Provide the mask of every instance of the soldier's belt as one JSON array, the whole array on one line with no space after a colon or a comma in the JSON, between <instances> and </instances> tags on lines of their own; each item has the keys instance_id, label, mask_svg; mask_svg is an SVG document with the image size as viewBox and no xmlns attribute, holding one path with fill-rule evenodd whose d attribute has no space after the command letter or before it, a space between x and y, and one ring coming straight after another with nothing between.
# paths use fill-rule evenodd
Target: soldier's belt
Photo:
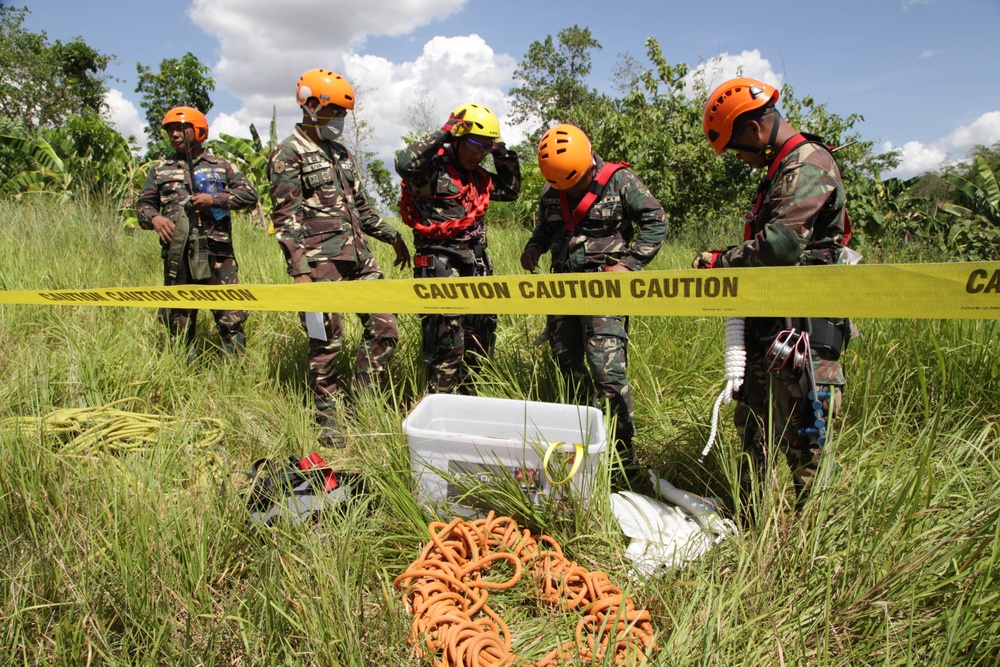
<instances>
[{"instance_id":1,"label":"soldier's belt","mask_svg":"<svg viewBox=\"0 0 1000 667\"><path fill-rule=\"evenodd\" d=\"M1000 319L1000 262L858 265L570 274L539 274L467 278L379 280L272 285L129 287L34 291L0 291L0 304L75 305L294 311L424 313L702 316Z\"/></svg>"}]
</instances>

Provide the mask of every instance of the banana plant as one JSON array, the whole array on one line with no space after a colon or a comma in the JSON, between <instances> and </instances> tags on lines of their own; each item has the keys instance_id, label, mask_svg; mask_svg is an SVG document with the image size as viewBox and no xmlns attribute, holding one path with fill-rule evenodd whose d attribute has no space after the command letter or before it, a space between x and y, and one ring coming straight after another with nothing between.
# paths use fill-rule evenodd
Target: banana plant
<instances>
[{"instance_id":1,"label":"banana plant","mask_svg":"<svg viewBox=\"0 0 1000 667\"><path fill-rule=\"evenodd\" d=\"M76 184L73 172L70 168L70 160L61 157L72 155L72 141L55 137L50 141L40 133L29 137L0 135L0 143L26 156L36 165L36 169L22 172L9 180L0 187L0 197L28 194L44 194L55 195L60 203L65 203L74 197Z\"/></svg>"},{"instance_id":2,"label":"banana plant","mask_svg":"<svg viewBox=\"0 0 1000 667\"><path fill-rule=\"evenodd\" d=\"M0 144L23 156L26 162L35 166L14 176L0 187L0 196L44 195L54 197L60 202L81 198L100 197L118 207L126 225L134 224L134 201L148 165L138 161L127 140L96 115L69 117L63 126L53 129L43 129L27 135L0 135Z\"/></svg>"},{"instance_id":3,"label":"banana plant","mask_svg":"<svg viewBox=\"0 0 1000 667\"><path fill-rule=\"evenodd\" d=\"M960 250L963 258L973 260L997 259L1000 255L1000 185L996 176L982 156L977 155L971 168L964 177L949 173L943 175L944 179L962 195L964 205L953 203L942 204L941 209L954 219L948 235L948 247Z\"/></svg>"}]
</instances>

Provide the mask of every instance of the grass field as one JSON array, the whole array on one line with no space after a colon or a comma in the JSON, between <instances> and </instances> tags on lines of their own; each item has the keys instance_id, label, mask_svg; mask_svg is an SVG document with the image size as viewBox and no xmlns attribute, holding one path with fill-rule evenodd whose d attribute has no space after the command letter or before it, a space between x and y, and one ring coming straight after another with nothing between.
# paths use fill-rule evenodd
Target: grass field
<instances>
[{"instance_id":1,"label":"grass field","mask_svg":"<svg viewBox=\"0 0 1000 667\"><path fill-rule=\"evenodd\" d=\"M0 433L0 663L17 665L421 665L407 639L411 623L392 584L427 539L426 520L410 495L408 449L401 422L423 393L419 327L415 316L400 316L401 340L391 367L391 389L379 395L345 396L341 409L350 447L323 455L339 467L366 473L373 493L312 525L248 529L241 473L260 457L282 460L318 449L304 372L306 341L294 312L250 313L246 357L235 361L222 356L209 312L200 313L197 363L187 367L183 350L169 350L153 309L135 308L0 306L0 419L38 418L55 410L96 407L127 399L119 408L178 417L180 426L139 451L110 452L99 443L68 449L53 428L34 430L25 421ZM844 359L849 381L843 413L830 439L823 486L799 516L790 509L790 480L782 462L754 527L688 566L647 581L629 580L624 539L607 507L607 479L598 480L593 506L569 515L526 513L526 528L555 536L570 557L590 569L603 569L652 615L658 646L650 665L1000 665L1000 426L1000 325L995 321L864 320ZM726 413L717 446L704 468L695 461L709 431L710 409L722 383L722 323L719 319L633 318L629 359L641 458L682 489L731 500L739 445ZM100 208L0 202L0 290L158 285L162 274L155 234L121 229L114 215ZM504 316L500 322L497 356L480 377L481 395L559 401L560 381L545 346L534 346L543 318ZM516 651L528 660L538 659L571 633L573 623L516 593L502 593L491 603L512 627ZM275 239L237 218L236 247L243 283L289 283ZM491 248L498 274L515 274L526 230L492 229ZM672 238L651 268L686 268L694 246ZM339 372L347 380L360 327L348 315L348 339ZM377 244L380 263L393 278L389 246ZM222 441L209 441L208 418L221 421Z\"/></svg>"}]
</instances>

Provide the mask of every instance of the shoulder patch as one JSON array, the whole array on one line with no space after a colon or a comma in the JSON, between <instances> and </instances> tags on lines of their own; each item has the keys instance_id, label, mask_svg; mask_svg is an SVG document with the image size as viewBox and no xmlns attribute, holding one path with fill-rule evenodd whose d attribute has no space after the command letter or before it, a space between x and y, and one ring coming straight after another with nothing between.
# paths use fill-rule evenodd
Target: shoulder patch
<instances>
[{"instance_id":1,"label":"shoulder patch","mask_svg":"<svg viewBox=\"0 0 1000 667\"><path fill-rule=\"evenodd\" d=\"M280 160L274 160L271 166L273 173L282 173L285 169L285 163Z\"/></svg>"}]
</instances>

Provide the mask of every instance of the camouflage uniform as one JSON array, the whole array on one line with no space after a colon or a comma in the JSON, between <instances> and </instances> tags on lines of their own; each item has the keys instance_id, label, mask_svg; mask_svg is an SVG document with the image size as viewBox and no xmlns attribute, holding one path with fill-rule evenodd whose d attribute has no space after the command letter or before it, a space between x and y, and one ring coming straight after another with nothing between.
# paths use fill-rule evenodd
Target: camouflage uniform
<instances>
[{"instance_id":1,"label":"camouflage uniform","mask_svg":"<svg viewBox=\"0 0 1000 667\"><path fill-rule=\"evenodd\" d=\"M793 370L789 363L776 373L769 373L766 353L779 331L792 327L800 331L813 329L812 359L816 385L830 388L831 398L825 402L828 424L838 413L845 376L838 356L849 338L850 323L846 320L790 320L771 318L748 318L745 336L747 359L744 383L733 418L745 452L741 474L741 485L745 502L755 490L760 493L766 470L767 444L773 438L777 440L791 470L800 502L806 499L817 471L822 452L815 439L798 435L798 431L810 414L802 399L809 392L809 378L804 370ZM810 137L810 141L793 148L778 165L770 182L762 182L763 197L755 219L750 222L749 240L722 253L716 265L724 267L744 267L835 264L841 261L844 245L846 199L839 169L834 158L817 137ZM822 345L821 331L830 332L837 341L836 345ZM774 433L767 432L768 419L774 425ZM821 299L821 286L812 286Z\"/></svg>"},{"instance_id":2,"label":"camouflage uniform","mask_svg":"<svg viewBox=\"0 0 1000 667\"><path fill-rule=\"evenodd\" d=\"M567 231L559 191L548 187L541 194L539 220L526 246L535 246L542 252L551 249L553 273L601 272L607 265L620 264L632 271L639 271L655 257L667 235L668 221L662 208L636 173L624 168L613 173L603 192L572 232ZM554 356L577 402L586 404L596 397L602 405L606 400L617 422L616 439L624 462L633 462L634 410L626 369L628 336L624 318L620 316L558 316L547 317L547 336ZM580 200L568 199L569 210L573 211ZM596 167L599 172L605 162L596 156Z\"/></svg>"},{"instance_id":3,"label":"camouflage uniform","mask_svg":"<svg viewBox=\"0 0 1000 667\"><path fill-rule=\"evenodd\" d=\"M238 266L233 249L230 210L246 209L255 206L258 200L256 191L249 181L229 162L205 150L191 161L197 178L204 172L210 172L225 189L213 195L215 210L225 210L218 220L212 211L203 211L197 217L207 240L211 277L204 281L192 281L187 270L187 247L182 254L181 266L174 284L188 284L229 285L238 283ZM144 229L153 230L152 219L159 214L174 221L187 214L183 206L193 193L186 157L175 153L171 157L158 161L150 170L138 198L136 209L139 225ZM246 345L243 324L249 315L245 310L212 310L224 348L229 351L240 350ZM187 345L192 342L195 331L197 309L161 309L158 314L173 336L185 334ZM161 240L161 255L164 260L164 281L170 285L167 263L170 245Z\"/></svg>"},{"instance_id":4,"label":"camouflage uniform","mask_svg":"<svg viewBox=\"0 0 1000 667\"><path fill-rule=\"evenodd\" d=\"M493 152L495 175L478 166L473 174L463 169L456 158L452 134L439 130L423 141L416 142L396 154L394 167L411 195L421 221L426 224L461 219L468 211L457 196L462 185L472 179L481 184L492 183L491 201L515 201L520 193L521 178L518 154L504 148ZM424 360L428 367L428 393L472 392L467 379L483 357L492 357L497 319L496 315L421 315L424 344ZM429 238L414 230L415 278L442 277L446 278L493 275L493 265L487 253L487 231L484 218L480 218L470 227L448 238ZM449 163L455 169L461 183L455 181L448 169Z\"/></svg>"},{"instance_id":5,"label":"camouflage uniform","mask_svg":"<svg viewBox=\"0 0 1000 667\"><path fill-rule=\"evenodd\" d=\"M272 216L276 238L286 258L288 274L293 277L308 273L314 281L365 280L382 279L382 274L365 239L365 234L390 244L400 235L372 210L366 200L355 171L353 157L342 144L330 141L315 143L297 124L292 135L279 144L269 157L269 177L274 206ZM327 340L309 339L308 366L310 384L321 419L332 411L336 388L335 361L343 346L342 316L338 313L325 313L322 318ZM383 372L399 338L396 320L392 313L358 314L364 330L355 361L355 380L366 385L373 376ZM305 330L305 313L300 316Z\"/></svg>"}]
</instances>

